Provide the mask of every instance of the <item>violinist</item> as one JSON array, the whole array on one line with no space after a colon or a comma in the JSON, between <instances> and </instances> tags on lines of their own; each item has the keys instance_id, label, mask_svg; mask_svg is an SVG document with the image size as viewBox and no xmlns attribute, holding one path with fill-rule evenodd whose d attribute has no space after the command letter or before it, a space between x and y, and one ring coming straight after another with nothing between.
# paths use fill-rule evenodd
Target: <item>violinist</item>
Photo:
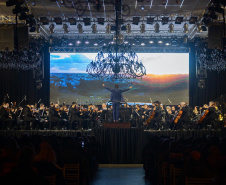
<instances>
[{"instance_id":1,"label":"violinist","mask_svg":"<svg viewBox=\"0 0 226 185\"><path fill-rule=\"evenodd\" d=\"M35 129L38 123L32 113L33 112L32 107L31 105L28 105L24 107L23 111L22 115L23 113L23 119L25 123L24 122L25 129L27 129L31 126L31 129ZM30 124L31 122L31 125Z\"/></svg>"},{"instance_id":2,"label":"violinist","mask_svg":"<svg viewBox=\"0 0 226 185\"><path fill-rule=\"evenodd\" d=\"M156 130L160 128L159 122L160 124L162 117L162 109L160 105L161 103L159 101L155 101L153 104L154 107L151 113L150 111L150 114L153 114L153 118L150 120L150 124L149 122L148 125L147 129L153 128L151 129L156 129ZM153 113L154 110L154 115Z\"/></svg>"},{"instance_id":3,"label":"violinist","mask_svg":"<svg viewBox=\"0 0 226 185\"><path fill-rule=\"evenodd\" d=\"M183 126L188 126L183 124L185 124L189 123L190 119L190 110L189 106L184 102L181 102L180 105L180 109L178 113L180 114L181 112L181 116L179 118L177 123L176 124L174 120L175 126L174 124L175 128L176 129L183 129Z\"/></svg>"},{"instance_id":4,"label":"violinist","mask_svg":"<svg viewBox=\"0 0 226 185\"><path fill-rule=\"evenodd\" d=\"M76 107L76 102L72 102L72 104L69 111L70 113L70 117L71 129L78 129L78 128L81 124L82 119L80 117L80 112Z\"/></svg>"},{"instance_id":5,"label":"violinist","mask_svg":"<svg viewBox=\"0 0 226 185\"><path fill-rule=\"evenodd\" d=\"M46 121L47 123L47 114L45 105L42 103L40 104L40 108L39 108L37 117L39 118L39 124L40 122L39 126L39 129L43 129L45 126Z\"/></svg>"},{"instance_id":6,"label":"violinist","mask_svg":"<svg viewBox=\"0 0 226 185\"><path fill-rule=\"evenodd\" d=\"M6 129L2 127L6 127L8 129L12 129L14 126L14 122L12 118L12 117L9 112L10 112L9 108L9 104L5 102L4 101L0 110L0 115L2 124L1 127L0 125L1 129Z\"/></svg>"},{"instance_id":7,"label":"violinist","mask_svg":"<svg viewBox=\"0 0 226 185\"><path fill-rule=\"evenodd\" d=\"M58 106L59 107L58 103L55 104L53 103L50 104L49 113L49 120L52 124L52 127L56 129L61 129L62 126L64 122L61 118L58 112L59 110Z\"/></svg>"}]
</instances>

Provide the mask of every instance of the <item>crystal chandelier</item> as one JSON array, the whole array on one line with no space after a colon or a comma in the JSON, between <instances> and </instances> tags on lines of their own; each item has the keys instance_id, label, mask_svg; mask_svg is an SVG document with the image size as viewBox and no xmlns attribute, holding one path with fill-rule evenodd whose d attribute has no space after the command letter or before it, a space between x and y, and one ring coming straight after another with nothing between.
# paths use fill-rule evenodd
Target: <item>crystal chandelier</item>
<instances>
[{"instance_id":1,"label":"crystal chandelier","mask_svg":"<svg viewBox=\"0 0 226 185\"><path fill-rule=\"evenodd\" d=\"M145 75L146 75L146 70L144 66L141 61L139 61L137 54L133 51L130 45L128 44L123 43L123 35L120 34L120 28L118 20L118 17L121 16L121 11L122 7L121 0L117 0L115 1L115 5L116 21L115 19L116 27L116 32L114 36L114 42L111 43L107 46L102 47L102 49L91 63L87 65L87 69L86 70L92 77L96 77L99 78L104 77L110 79L127 79L141 77Z\"/></svg>"},{"instance_id":2,"label":"crystal chandelier","mask_svg":"<svg viewBox=\"0 0 226 185\"><path fill-rule=\"evenodd\" d=\"M205 47L199 47L198 53L198 62L201 68L208 70L210 70L219 72L221 71L226 70L226 54L223 50L215 49L208 49Z\"/></svg>"}]
</instances>

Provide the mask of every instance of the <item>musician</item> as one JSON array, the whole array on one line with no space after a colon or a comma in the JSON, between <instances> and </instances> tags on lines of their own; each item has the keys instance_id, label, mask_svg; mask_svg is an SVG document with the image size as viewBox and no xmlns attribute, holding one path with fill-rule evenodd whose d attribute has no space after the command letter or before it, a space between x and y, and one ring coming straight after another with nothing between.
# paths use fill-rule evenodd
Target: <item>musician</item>
<instances>
[{"instance_id":1,"label":"musician","mask_svg":"<svg viewBox=\"0 0 226 185\"><path fill-rule=\"evenodd\" d=\"M114 89L112 89L105 87L105 84L103 84L103 88L104 87L109 91L111 92L111 96L110 101L112 102L113 108L113 120L114 122L118 122L119 120L119 112L120 102L123 102L124 100L123 95L122 97L122 93L127 91L131 89L132 87L131 85L128 89L124 89L124 90L119 89L119 86L120 85L116 84Z\"/></svg>"},{"instance_id":2,"label":"musician","mask_svg":"<svg viewBox=\"0 0 226 185\"><path fill-rule=\"evenodd\" d=\"M64 121L60 118L58 111L57 111L59 106L58 103L55 104L53 103L50 104L49 113L49 121L52 122L53 125L51 125L57 129L61 129L63 125Z\"/></svg>"},{"instance_id":3,"label":"musician","mask_svg":"<svg viewBox=\"0 0 226 185\"><path fill-rule=\"evenodd\" d=\"M208 109L208 113L205 117L203 121L203 125L205 128L208 124L209 125L213 126L213 123L216 119L218 115L217 114L216 106L215 102L211 101L209 103Z\"/></svg>"},{"instance_id":4,"label":"musician","mask_svg":"<svg viewBox=\"0 0 226 185\"><path fill-rule=\"evenodd\" d=\"M39 108L37 116L39 119L40 125L39 123L39 128L42 129L45 127L46 129L47 119L47 114L45 106L42 102L40 105L40 108Z\"/></svg>"},{"instance_id":5,"label":"musician","mask_svg":"<svg viewBox=\"0 0 226 185\"><path fill-rule=\"evenodd\" d=\"M159 101L155 101L153 104L154 107L153 110L155 113L153 118L151 119L149 124L148 125L147 129L151 129L150 128L154 129L158 129L160 128L160 124L162 117L162 109L160 105L161 103ZM149 113L152 114L152 112Z\"/></svg>"},{"instance_id":6,"label":"musician","mask_svg":"<svg viewBox=\"0 0 226 185\"><path fill-rule=\"evenodd\" d=\"M25 129L27 129L31 126L31 129L35 129L38 123L36 121L34 116L33 118L32 112L32 108L31 110L32 106L30 105L26 105L23 110L23 117ZM31 122L31 125L30 124Z\"/></svg>"},{"instance_id":7,"label":"musician","mask_svg":"<svg viewBox=\"0 0 226 185\"><path fill-rule=\"evenodd\" d=\"M180 110L178 111L182 111L182 114L177 123L175 126L175 129L183 129L183 126L188 126L183 124L189 123L190 119L190 109L188 105L184 102L181 102L180 105Z\"/></svg>"},{"instance_id":8,"label":"musician","mask_svg":"<svg viewBox=\"0 0 226 185\"><path fill-rule=\"evenodd\" d=\"M76 102L72 102L72 104L69 111L70 113L70 118L71 128L74 129L79 129L77 128L81 125L81 121L82 121L80 117L80 112L76 107Z\"/></svg>"},{"instance_id":9,"label":"musician","mask_svg":"<svg viewBox=\"0 0 226 185\"><path fill-rule=\"evenodd\" d=\"M8 129L12 129L14 125L14 122L11 115L8 113L10 112L9 109L9 104L5 102L4 101L0 110L0 117L1 119L0 120L2 121L2 125L3 123L5 124L0 126L3 130L4 128L2 127L6 127Z\"/></svg>"}]
</instances>

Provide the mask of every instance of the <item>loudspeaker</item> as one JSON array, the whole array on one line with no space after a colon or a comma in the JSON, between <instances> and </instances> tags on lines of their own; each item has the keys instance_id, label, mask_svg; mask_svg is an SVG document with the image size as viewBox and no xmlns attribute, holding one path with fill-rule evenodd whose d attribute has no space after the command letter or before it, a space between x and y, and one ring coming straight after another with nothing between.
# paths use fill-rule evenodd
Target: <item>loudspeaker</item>
<instances>
[{"instance_id":1,"label":"loudspeaker","mask_svg":"<svg viewBox=\"0 0 226 185\"><path fill-rule=\"evenodd\" d=\"M213 24L209 26L208 31L208 47L209 49L213 49L217 48L219 49L223 49L223 33L224 31L223 24Z\"/></svg>"}]
</instances>

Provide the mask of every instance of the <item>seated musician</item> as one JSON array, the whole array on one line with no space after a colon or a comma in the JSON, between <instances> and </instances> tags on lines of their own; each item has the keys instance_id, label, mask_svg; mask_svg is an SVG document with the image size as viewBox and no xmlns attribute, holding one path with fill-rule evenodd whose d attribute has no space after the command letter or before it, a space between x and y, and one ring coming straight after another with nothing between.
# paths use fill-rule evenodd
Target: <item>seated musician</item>
<instances>
[{"instance_id":1,"label":"seated musician","mask_svg":"<svg viewBox=\"0 0 226 185\"><path fill-rule=\"evenodd\" d=\"M10 112L9 109L9 104L5 102L4 101L0 110L1 123L2 125L0 127L1 129L5 129L5 128L9 129L12 129L14 125L14 122L11 115L8 113ZM2 127L6 127L4 128ZM3 124L4 122L4 125Z\"/></svg>"},{"instance_id":2,"label":"seated musician","mask_svg":"<svg viewBox=\"0 0 226 185\"><path fill-rule=\"evenodd\" d=\"M40 124L39 125L39 129L47 128L46 127L47 122L46 124L47 120L47 114L45 106L42 102L40 105L40 107L38 111L38 115L37 115L39 119Z\"/></svg>"},{"instance_id":3,"label":"seated musician","mask_svg":"<svg viewBox=\"0 0 226 185\"><path fill-rule=\"evenodd\" d=\"M175 128L178 129L183 129L183 126L188 126L183 124L185 124L189 123L190 119L190 110L189 106L187 106L185 102L181 102L180 105L180 110L178 111L182 111L182 115L180 117L178 121L175 125Z\"/></svg>"},{"instance_id":4,"label":"seated musician","mask_svg":"<svg viewBox=\"0 0 226 185\"><path fill-rule=\"evenodd\" d=\"M161 103L159 101L155 101L153 104L154 107L153 110L155 113L153 118L151 119L149 124L148 125L148 129L150 128L155 129L156 129L156 130L160 128L160 123L162 119L162 109L160 105ZM152 115L152 112L151 113Z\"/></svg>"},{"instance_id":5,"label":"seated musician","mask_svg":"<svg viewBox=\"0 0 226 185\"><path fill-rule=\"evenodd\" d=\"M49 120L52 124L52 128L53 127L57 129L61 129L64 123L63 118L62 120L58 112L59 107L58 103L54 104L52 103L50 104L49 113Z\"/></svg>"},{"instance_id":6,"label":"seated musician","mask_svg":"<svg viewBox=\"0 0 226 185\"><path fill-rule=\"evenodd\" d=\"M79 129L77 128L81 125L81 121L82 121L80 117L80 112L76 107L76 102L72 102L72 104L69 111L70 113L70 117L71 129Z\"/></svg>"},{"instance_id":7,"label":"seated musician","mask_svg":"<svg viewBox=\"0 0 226 185\"><path fill-rule=\"evenodd\" d=\"M216 106L215 102L211 101L209 103L208 109L206 109L206 111L208 110L208 112L204 118L203 121L203 126L206 127L208 126L206 125L210 125L213 126L213 123L216 119L218 115L217 114Z\"/></svg>"},{"instance_id":8,"label":"seated musician","mask_svg":"<svg viewBox=\"0 0 226 185\"><path fill-rule=\"evenodd\" d=\"M30 125L31 127L31 129L35 129L37 124L37 122L35 118L32 113L32 109L31 111L32 106L30 105L28 105L24 107L23 112L23 117L25 129L29 129ZM31 126L30 124L31 122Z\"/></svg>"}]
</instances>

